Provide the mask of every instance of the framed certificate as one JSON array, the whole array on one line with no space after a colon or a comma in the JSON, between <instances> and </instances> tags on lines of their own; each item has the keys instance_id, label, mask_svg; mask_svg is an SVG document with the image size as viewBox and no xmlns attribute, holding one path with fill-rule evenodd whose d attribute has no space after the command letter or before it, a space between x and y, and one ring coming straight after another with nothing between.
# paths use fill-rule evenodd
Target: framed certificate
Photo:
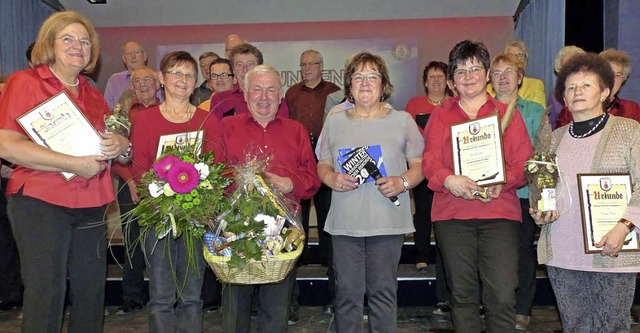
<instances>
[{"instance_id":1,"label":"framed certificate","mask_svg":"<svg viewBox=\"0 0 640 333\"><path fill-rule=\"evenodd\" d=\"M26 113L17 119L19 124L33 141L40 145L60 153L75 156L101 155L100 145L101 137L79 109L66 93L62 91ZM73 178L75 174L67 172L60 172L67 181Z\"/></svg>"},{"instance_id":2,"label":"framed certificate","mask_svg":"<svg viewBox=\"0 0 640 333\"><path fill-rule=\"evenodd\" d=\"M594 247L608 231L609 232L619 221L623 216L627 208L632 192L631 178L629 174L577 174L583 229L583 234L585 253L600 253L602 249ZM640 245L636 232L631 232L625 241L623 246L622 251L640 251Z\"/></svg>"},{"instance_id":3,"label":"framed certificate","mask_svg":"<svg viewBox=\"0 0 640 333\"><path fill-rule=\"evenodd\" d=\"M451 137L453 156L453 166L455 175L464 175L477 182L479 186L486 187L497 184L501 184L506 182L506 178L502 143L502 139L498 115L493 115L476 119L451 126Z\"/></svg>"},{"instance_id":4,"label":"framed certificate","mask_svg":"<svg viewBox=\"0 0 640 333\"><path fill-rule=\"evenodd\" d=\"M157 149L156 160L159 159L162 154L166 148L175 146L180 147L195 147L198 156L201 152L204 133L205 131L201 130L199 131L195 131L164 135L159 138L158 147Z\"/></svg>"}]
</instances>

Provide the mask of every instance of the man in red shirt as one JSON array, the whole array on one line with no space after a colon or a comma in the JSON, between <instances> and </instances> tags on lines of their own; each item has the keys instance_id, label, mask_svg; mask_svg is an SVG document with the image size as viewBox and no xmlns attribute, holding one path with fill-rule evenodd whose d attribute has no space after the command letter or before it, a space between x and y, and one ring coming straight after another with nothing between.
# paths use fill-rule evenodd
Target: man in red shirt
<instances>
[{"instance_id":1,"label":"man in red shirt","mask_svg":"<svg viewBox=\"0 0 640 333\"><path fill-rule=\"evenodd\" d=\"M219 119L228 116L238 114L246 114L250 112L244 98L245 84L245 75L254 67L263 63L263 57L261 51L251 44L244 43L236 46L231 49L229 59L233 66L233 74L239 84L231 90L214 94L211 98L210 111ZM289 110L286 103L281 103L276 116L289 118Z\"/></svg>"},{"instance_id":2,"label":"man in red shirt","mask_svg":"<svg viewBox=\"0 0 640 333\"><path fill-rule=\"evenodd\" d=\"M247 72L247 89L244 94L250 113L224 118L221 123L224 145L227 150L228 162L232 165L245 162L247 148L255 147L265 154L272 155L273 159L266 168L265 175L269 182L276 190L295 202L312 197L321 185L317 176L316 163L307 131L299 122L283 117L276 117L282 98L281 89L282 85L280 77L276 69L268 65L259 65ZM259 298L258 324L263 332L287 332L288 316L291 291L296 276L291 271L281 283L260 285ZM222 324L224 332L251 332L251 306L253 292L257 285L240 285L230 284L223 289L223 315Z\"/></svg>"}]
</instances>

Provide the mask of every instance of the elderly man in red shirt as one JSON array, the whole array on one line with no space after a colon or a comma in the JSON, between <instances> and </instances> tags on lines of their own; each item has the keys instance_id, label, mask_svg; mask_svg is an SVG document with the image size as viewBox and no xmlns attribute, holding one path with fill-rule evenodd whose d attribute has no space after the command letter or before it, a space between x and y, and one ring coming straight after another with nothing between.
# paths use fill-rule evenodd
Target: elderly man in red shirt
<instances>
[{"instance_id":1,"label":"elderly man in red shirt","mask_svg":"<svg viewBox=\"0 0 640 333\"><path fill-rule=\"evenodd\" d=\"M221 125L223 132L223 141L227 151L229 164L244 163L246 147L257 147L266 154L273 155L273 159L268 166L265 174L271 184L288 198L297 202L312 197L321 185L317 176L315 159L306 129L299 122L283 117L276 117L282 98L281 79L276 69L268 65L259 65L248 71L246 81L247 85L244 94L248 107L249 113L223 118ZM280 283L260 285L259 295L258 332L285 332L287 328L290 297L295 277L293 273L289 273L287 277ZM223 332L251 332L251 308L252 296L256 285L228 285L223 291Z\"/></svg>"}]
</instances>

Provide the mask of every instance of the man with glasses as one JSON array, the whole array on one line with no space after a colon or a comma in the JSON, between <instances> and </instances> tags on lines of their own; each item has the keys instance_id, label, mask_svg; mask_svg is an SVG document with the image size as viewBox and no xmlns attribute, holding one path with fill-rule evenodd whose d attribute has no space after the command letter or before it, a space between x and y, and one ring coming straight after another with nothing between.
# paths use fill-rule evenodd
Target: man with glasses
<instances>
[{"instance_id":1,"label":"man with glasses","mask_svg":"<svg viewBox=\"0 0 640 333\"><path fill-rule=\"evenodd\" d=\"M214 60L219 59L219 55L214 52L205 52L200 55L199 60L199 65L201 73L204 79L202 83L199 87L195 88L190 98L190 103L196 106L207 100L209 100L213 92L212 85L210 78L210 65Z\"/></svg>"},{"instance_id":2,"label":"man with glasses","mask_svg":"<svg viewBox=\"0 0 640 333\"><path fill-rule=\"evenodd\" d=\"M122 294L123 304L117 311L117 315L128 315L141 309L147 300L147 294L144 277L145 260L138 241L140 229L136 218L122 219L122 225L124 244L127 253L123 266ZM146 66L142 66L135 69L131 74L131 86L133 94L124 93L122 97L116 105L121 108L119 114L128 115L132 125L136 120L140 112L161 104L156 95L159 88L156 71ZM134 181L130 163L124 164L112 163L112 172L119 177L119 181L117 197L121 216L130 212L140 201L136 188L138 184Z\"/></svg>"},{"instance_id":3,"label":"man with glasses","mask_svg":"<svg viewBox=\"0 0 640 333\"><path fill-rule=\"evenodd\" d=\"M213 94L211 98L210 111L219 119L232 115L250 113L244 96L245 86L245 74L254 67L263 64L263 57L261 51L251 44L244 43L236 46L231 49L229 59L233 67L233 73L238 85L231 90ZM277 113L277 117L289 118L289 110L286 103L281 103Z\"/></svg>"},{"instance_id":4,"label":"man with glasses","mask_svg":"<svg viewBox=\"0 0 640 333\"><path fill-rule=\"evenodd\" d=\"M220 92L232 90L237 83L237 81L233 73L232 64L228 59L218 58L211 63L209 70L211 83L213 92L212 95ZM211 99L207 99L201 103L198 107L204 110L209 110L210 108Z\"/></svg>"},{"instance_id":5,"label":"man with glasses","mask_svg":"<svg viewBox=\"0 0 640 333\"><path fill-rule=\"evenodd\" d=\"M341 89L336 85L322 79L323 59L321 52L314 50L305 50L300 57L300 69L302 80L288 89L285 96L286 101L290 111L290 118L301 122L309 134L312 147L315 151L316 143L323 126L325 103L328 95ZM331 197L331 189L323 184L313 198L316 212L320 248L322 261L326 264L329 256L329 249L330 235L323 230L325 221L328 213ZM289 319L290 324L297 323L299 306L298 302L299 290L298 284L294 284ZM309 219L311 204L311 199L301 201L303 227L306 235L309 235ZM300 264L304 264L304 253Z\"/></svg>"},{"instance_id":6,"label":"man with glasses","mask_svg":"<svg viewBox=\"0 0 640 333\"><path fill-rule=\"evenodd\" d=\"M125 90L131 86L131 73L139 67L146 65L147 61L147 55L143 47L140 43L134 41L130 41L124 44L123 49L122 59L127 70L116 73L111 76L108 81L104 92L104 96L110 109L113 109L115 105Z\"/></svg>"}]
</instances>

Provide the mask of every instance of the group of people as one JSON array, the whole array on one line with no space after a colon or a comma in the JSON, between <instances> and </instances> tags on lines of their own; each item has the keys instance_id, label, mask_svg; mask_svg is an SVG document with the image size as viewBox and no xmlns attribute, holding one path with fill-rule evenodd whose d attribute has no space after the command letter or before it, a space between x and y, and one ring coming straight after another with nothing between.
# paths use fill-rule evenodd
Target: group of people
<instances>
[{"instance_id":1,"label":"group of people","mask_svg":"<svg viewBox=\"0 0 640 333\"><path fill-rule=\"evenodd\" d=\"M70 11L55 13L44 22L30 55L34 67L11 74L0 96L0 157L14 166L6 190L8 216L20 256L24 286L22 332L57 332L62 324L68 279L71 308L69 332L102 332L106 269L105 208L117 198L124 213L141 201L135 186L156 160L159 136L202 130L203 152L214 151L217 161L232 164L243 163L247 147L255 146L274 157L264 176L277 191L303 206L303 226L308 233L310 199L314 201L329 268L332 307L338 332L364 332L363 315L366 297L371 332L396 332L398 266L405 236L413 231L419 252L415 268L422 271L428 266L431 226L433 222L438 248L438 300L450 306L455 332L481 332L480 308L484 310L486 332L505 332L528 328L535 289L536 258L533 245L536 224L542 226L537 261L546 265L565 331L629 331L629 317L640 260L637 253L620 252L625 239L640 222L640 132L638 104L615 96L632 68L624 51L606 50L600 55L577 51L559 62L554 96L549 100L558 117L544 113L547 101L540 81L526 76L527 48L521 41L508 44L503 52L491 58L483 43L466 40L454 45L447 62L431 61L422 72L426 96L412 99L403 112L388 102L394 90L388 67L380 56L364 51L350 57L344 67L344 89L322 79L323 59L320 52L308 49L300 55L301 82L289 88L283 97L280 73L265 62L259 49L233 34L227 40L224 59L209 51L196 60L184 50L164 54L157 71L146 66L147 57L141 43L125 43L122 59L128 70L111 76L104 95L81 74L94 69L101 48L94 26L80 14ZM123 282L123 315L148 305L151 332L202 332L203 288L208 270L200 252L196 272L188 269L184 239L150 237L139 244L128 243ZM222 288L222 325L225 332L251 332L252 303L256 300L259 332L284 332L297 313L296 269L279 283L259 285L227 285ZM65 92L100 135L99 155L71 156L34 143L16 120L60 92ZM577 177L577 173L629 174L635 187L621 220L596 244L602 253L586 254L583 248ZM451 126L498 115L505 182L483 186L468 176L455 173ZM557 183L557 209L545 212L529 205L524 166L534 153L533 145L545 132L563 181ZM106 132L104 118L116 110L126 110L133 125L129 137ZM140 233L135 219L122 222L131 241ZM149 303L142 278L145 265L149 276ZM206 80L196 88L199 69ZM112 174L120 178L118 190L113 187ZM410 189L417 209L412 215ZM67 181L59 172L76 174ZM130 157L129 165L115 161Z\"/></svg>"}]
</instances>

